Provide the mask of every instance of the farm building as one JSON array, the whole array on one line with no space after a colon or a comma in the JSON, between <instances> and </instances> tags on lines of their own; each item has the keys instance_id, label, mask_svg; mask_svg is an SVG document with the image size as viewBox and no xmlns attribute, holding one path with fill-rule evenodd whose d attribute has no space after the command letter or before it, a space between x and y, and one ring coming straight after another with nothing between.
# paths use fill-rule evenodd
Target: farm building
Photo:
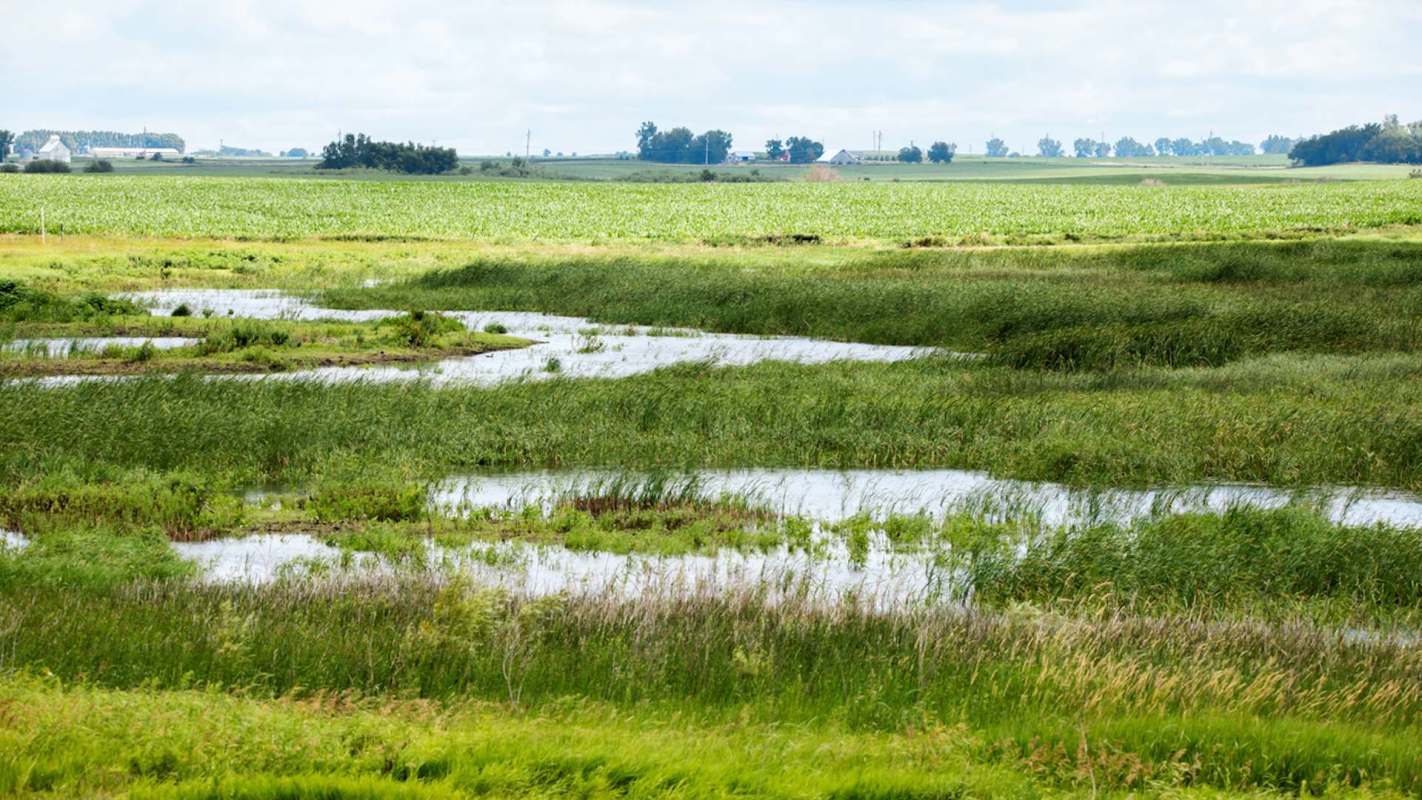
<instances>
[{"instance_id":1,"label":"farm building","mask_svg":"<svg viewBox=\"0 0 1422 800\"><path fill-rule=\"evenodd\" d=\"M860 156L842 148L838 153L828 159L828 163L839 166L860 164L862 160Z\"/></svg>"},{"instance_id":2,"label":"farm building","mask_svg":"<svg viewBox=\"0 0 1422 800\"><path fill-rule=\"evenodd\" d=\"M753 162L756 158L756 153L749 151L734 151L729 153L726 158L726 163L734 164L747 163Z\"/></svg>"},{"instance_id":3,"label":"farm building","mask_svg":"<svg viewBox=\"0 0 1422 800\"><path fill-rule=\"evenodd\" d=\"M166 159L180 159L184 153L174 148L158 147L91 147L89 154L95 158L121 158L148 159L156 155Z\"/></svg>"},{"instance_id":4,"label":"farm building","mask_svg":"<svg viewBox=\"0 0 1422 800\"><path fill-rule=\"evenodd\" d=\"M71 162L71 151L60 139L59 135L51 135L48 140L35 155L35 160L46 160L67 163Z\"/></svg>"}]
</instances>

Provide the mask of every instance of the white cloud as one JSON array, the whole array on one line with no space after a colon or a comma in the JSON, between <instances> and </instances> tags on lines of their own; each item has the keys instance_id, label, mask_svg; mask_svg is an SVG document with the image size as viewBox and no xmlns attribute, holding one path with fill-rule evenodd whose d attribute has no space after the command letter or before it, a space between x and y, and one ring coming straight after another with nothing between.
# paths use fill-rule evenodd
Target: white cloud
<instances>
[{"instance_id":1,"label":"white cloud","mask_svg":"<svg viewBox=\"0 0 1422 800\"><path fill-rule=\"evenodd\" d=\"M58 18L37 12L11 14L0 63L6 81L5 128L66 127L176 130L200 146L226 142L269 149L318 145L340 129L454 145L469 153L518 149L528 127L539 149L601 151L627 148L640 120L730 129L745 147L775 135L811 133L831 146L867 146L871 130L883 129L888 143L944 138L976 146L994 132L1025 151L1046 131L1066 140L1079 135L1202 135L1209 130L1252 140L1271 132L1310 132L1379 116L1388 111L1420 118L1416 42L1422 32L1422 4L1406 0L1194 0L1186 12L1167 0L1044 0L1040 2L809 2L805 0L733 0L703 7L639 0L497 2L238 0L182 7L143 0L69 0Z\"/></svg>"}]
</instances>

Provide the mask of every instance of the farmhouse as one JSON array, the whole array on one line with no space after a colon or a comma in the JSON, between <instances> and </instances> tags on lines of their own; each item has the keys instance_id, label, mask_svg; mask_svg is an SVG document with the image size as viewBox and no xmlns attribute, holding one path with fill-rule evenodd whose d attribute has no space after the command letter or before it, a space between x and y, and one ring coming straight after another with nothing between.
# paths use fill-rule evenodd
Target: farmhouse
<instances>
[{"instance_id":1,"label":"farmhouse","mask_svg":"<svg viewBox=\"0 0 1422 800\"><path fill-rule=\"evenodd\" d=\"M182 157L182 152L174 148L162 147L92 147L88 153L95 158L122 158L147 159L157 155L165 159L178 159Z\"/></svg>"},{"instance_id":2,"label":"farmhouse","mask_svg":"<svg viewBox=\"0 0 1422 800\"><path fill-rule=\"evenodd\" d=\"M840 166L860 164L862 160L860 156L845 149L842 149L827 161L831 164Z\"/></svg>"},{"instance_id":3,"label":"farmhouse","mask_svg":"<svg viewBox=\"0 0 1422 800\"><path fill-rule=\"evenodd\" d=\"M71 150L61 141L59 136L52 134L46 142L35 155L35 160L46 160L64 163L71 163Z\"/></svg>"},{"instance_id":4,"label":"farmhouse","mask_svg":"<svg viewBox=\"0 0 1422 800\"><path fill-rule=\"evenodd\" d=\"M740 164L753 162L756 158L756 153L749 151L734 151L729 153L726 158L726 163L733 164Z\"/></svg>"}]
</instances>

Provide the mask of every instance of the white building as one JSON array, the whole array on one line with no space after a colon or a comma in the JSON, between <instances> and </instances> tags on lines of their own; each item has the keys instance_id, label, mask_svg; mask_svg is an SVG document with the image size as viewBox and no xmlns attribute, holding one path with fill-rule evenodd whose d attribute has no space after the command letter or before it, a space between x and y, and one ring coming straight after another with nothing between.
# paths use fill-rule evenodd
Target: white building
<instances>
[{"instance_id":1,"label":"white building","mask_svg":"<svg viewBox=\"0 0 1422 800\"><path fill-rule=\"evenodd\" d=\"M89 152L91 156L97 159L126 158L139 159L151 159L155 154L164 159L180 159L184 153L174 148L160 147L92 147Z\"/></svg>"},{"instance_id":2,"label":"white building","mask_svg":"<svg viewBox=\"0 0 1422 800\"><path fill-rule=\"evenodd\" d=\"M49 139L39 150L35 156L35 160L46 160L60 162L68 164L71 160L71 151L60 139L58 135L52 134Z\"/></svg>"},{"instance_id":3,"label":"white building","mask_svg":"<svg viewBox=\"0 0 1422 800\"><path fill-rule=\"evenodd\" d=\"M736 151L728 153L726 158L726 162L732 164L745 163L749 163L754 161L756 157L756 153L749 151Z\"/></svg>"},{"instance_id":4,"label":"white building","mask_svg":"<svg viewBox=\"0 0 1422 800\"><path fill-rule=\"evenodd\" d=\"M862 160L860 156L842 148L838 153L828 159L828 163L838 166L854 165L860 164Z\"/></svg>"}]
</instances>

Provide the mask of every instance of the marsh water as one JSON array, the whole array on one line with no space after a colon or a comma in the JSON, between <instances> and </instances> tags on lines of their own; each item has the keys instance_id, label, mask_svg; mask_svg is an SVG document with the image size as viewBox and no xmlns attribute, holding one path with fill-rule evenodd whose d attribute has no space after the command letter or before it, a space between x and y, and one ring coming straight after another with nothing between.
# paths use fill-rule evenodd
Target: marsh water
<instances>
[{"instance_id":1,"label":"marsh water","mask_svg":"<svg viewBox=\"0 0 1422 800\"><path fill-rule=\"evenodd\" d=\"M760 337L706 332L693 329L600 324L584 318L519 311L442 311L476 331L498 326L510 335L536 341L530 347L438 361L416 367L333 367L283 373L267 377L294 379L392 381L422 379L437 385L452 383L488 385L518 379L623 377L681 363L705 363L720 366L741 366L766 361L785 361L808 364L842 361L894 362L928 355L933 349L830 341L796 337ZM268 319L366 321L402 315L403 311L327 309L299 297L272 290L189 289L140 292L124 296L149 308L154 315L168 315L179 306L217 317Z\"/></svg>"},{"instance_id":2,"label":"marsh water","mask_svg":"<svg viewBox=\"0 0 1422 800\"><path fill-rule=\"evenodd\" d=\"M132 348L148 345L158 350L167 350L196 345L201 339L186 337L145 337L116 336L112 337L81 337L16 339L0 344L0 351L30 354L41 352L48 358L64 358L83 353L100 353L110 347Z\"/></svg>"},{"instance_id":3,"label":"marsh water","mask_svg":"<svg viewBox=\"0 0 1422 800\"><path fill-rule=\"evenodd\" d=\"M1422 527L1422 497L1396 492L1341 488L1281 489L1237 483L1164 488L1088 490L1052 483L993 478L985 472L964 470L796 469L756 469L694 470L661 477L687 486L700 497L711 501L727 495L775 513L833 522L864 513L879 519L889 514L928 515L938 519L950 511L1013 519L1031 518L1048 527L1103 522L1127 523L1153 515L1194 512L1219 512L1235 506L1278 508L1292 504L1307 505L1339 524L1366 525L1381 523L1411 527ZM500 473L454 477L435 486L430 497L433 508L445 513L482 508L518 509L533 505L548 506L562 496L593 493L612 482L635 485L655 477L610 470L562 470Z\"/></svg>"},{"instance_id":4,"label":"marsh water","mask_svg":"<svg viewBox=\"0 0 1422 800\"><path fill-rule=\"evenodd\" d=\"M1232 507L1271 508L1302 504L1341 524L1422 527L1422 497L1392 492L1323 488L1294 491L1241 485L1087 491L1056 484L997 479L980 472L953 470L867 470L747 469L691 471L670 478L601 470L540 471L458 476L432 486L429 501L432 512L450 515L538 508L547 513L562 497L594 495L613 485L634 486L645 480L670 480L694 496L710 500L732 499L780 515L802 517L817 522L814 553L778 547L766 551L723 549L713 555L668 556L579 552L549 545L479 543L462 548L428 547L425 563L465 571L482 583L538 594L573 589L620 589L635 593L670 586L705 589L752 583L818 591L831 596L849 593L885 604L951 595L953 574L944 564L941 551L899 552L879 533L872 534L868 551L853 558L842 539L824 534L823 526L863 514L881 520L892 514L926 515L937 519L958 512L1051 528L1109 522L1126 524L1155 515L1190 512L1221 512ZM205 564L210 579L267 582L293 566L304 568L314 561L363 569L391 567L376 556L343 554L338 547L307 535L281 535L174 545L184 556ZM251 492L247 502L264 502L263 493Z\"/></svg>"}]
</instances>

